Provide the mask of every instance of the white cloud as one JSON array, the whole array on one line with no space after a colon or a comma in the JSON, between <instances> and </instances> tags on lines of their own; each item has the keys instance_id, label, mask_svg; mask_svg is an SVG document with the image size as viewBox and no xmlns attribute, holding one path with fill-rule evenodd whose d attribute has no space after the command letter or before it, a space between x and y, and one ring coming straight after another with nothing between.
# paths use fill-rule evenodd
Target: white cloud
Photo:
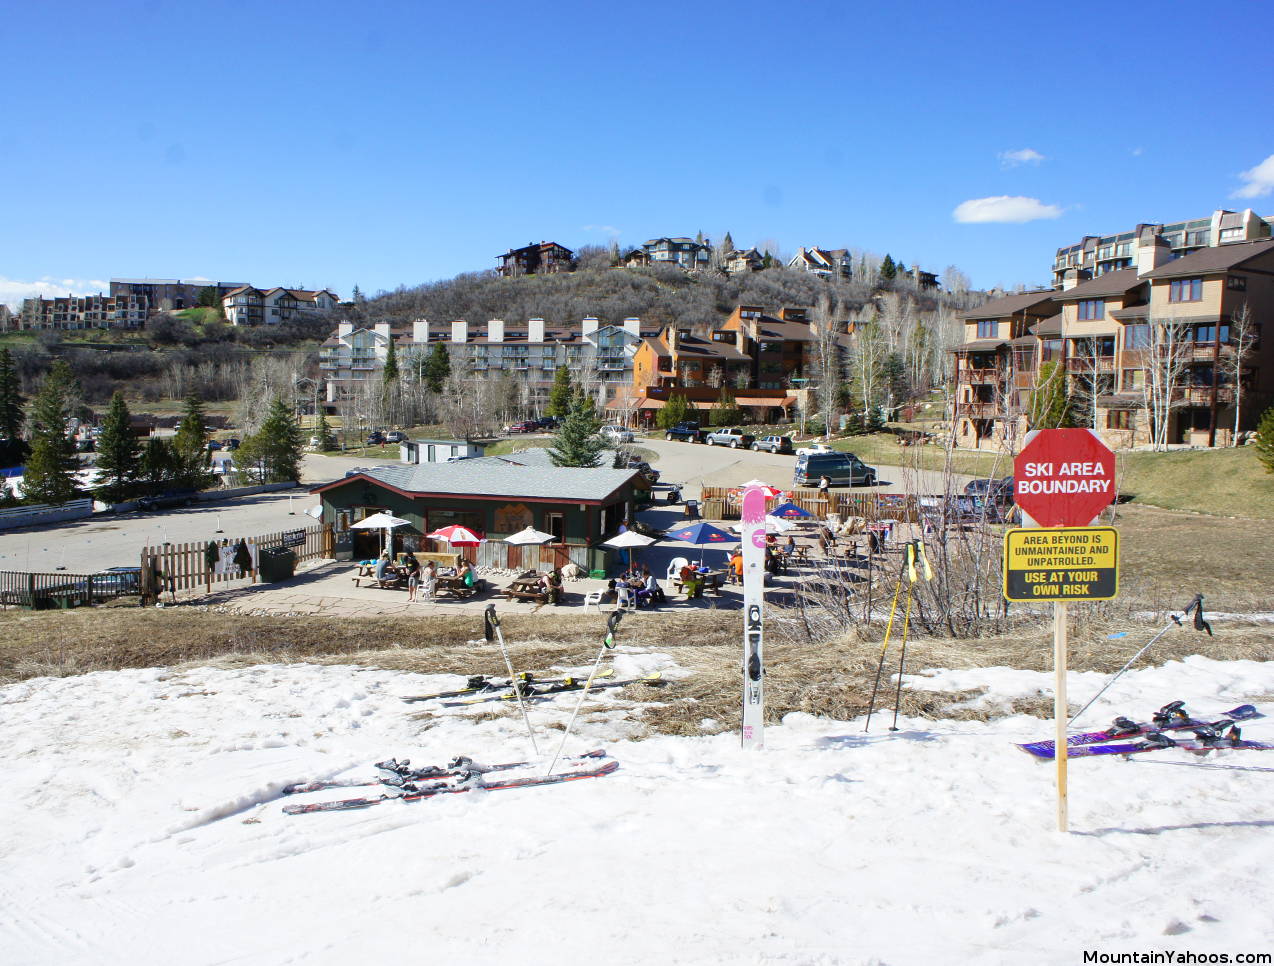
<instances>
[{"instance_id":1,"label":"white cloud","mask_svg":"<svg viewBox=\"0 0 1274 966\"><path fill-rule=\"evenodd\" d=\"M1141 156L1144 152L1144 148L1142 146L1138 146L1131 149L1131 155L1135 157Z\"/></svg>"},{"instance_id":2,"label":"white cloud","mask_svg":"<svg viewBox=\"0 0 1274 966\"><path fill-rule=\"evenodd\" d=\"M591 224L582 226L582 231L595 232L600 232L608 235L617 236L621 233L620 229L614 226L608 225L595 225Z\"/></svg>"},{"instance_id":3,"label":"white cloud","mask_svg":"<svg viewBox=\"0 0 1274 966\"><path fill-rule=\"evenodd\" d=\"M63 278L59 279L47 276L35 281L22 281L0 276L0 303L7 304L15 311L20 310L22 299L35 297L48 298L101 293L107 293L109 289L109 282L102 280Z\"/></svg>"},{"instance_id":4,"label":"white cloud","mask_svg":"<svg viewBox=\"0 0 1274 966\"><path fill-rule=\"evenodd\" d=\"M1022 223L1035 220L1058 218L1062 213L1062 209L1055 205L1045 204L1038 199L1020 196L996 196L964 201L953 210L954 221L965 223Z\"/></svg>"},{"instance_id":5,"label":"white cloud","mask_svg":"<svg viewBox=\"0 0 1274 966\"><path fill-rule=\"evenodd\" d=\"M1025 164L1033 164L1037 165L1047 158L1043 155L1029 147L1020 150L1001 152L998 156L1003 167L1009 168Z\"/></svg>"},{"instance_id":6,"label":"white cloud","mask_svg":"<svg viewBox=\"0 0 1274 966\"><path fill-rule=\"evenodd\" d=\"M1244 186L1233 192L1229 197L1236 198L1254 198L1263 197L1274 191L1274 155L1271 155L1254 167L1240 174L1240 178L1246 182Z\"/></svg>"}]
</instances>

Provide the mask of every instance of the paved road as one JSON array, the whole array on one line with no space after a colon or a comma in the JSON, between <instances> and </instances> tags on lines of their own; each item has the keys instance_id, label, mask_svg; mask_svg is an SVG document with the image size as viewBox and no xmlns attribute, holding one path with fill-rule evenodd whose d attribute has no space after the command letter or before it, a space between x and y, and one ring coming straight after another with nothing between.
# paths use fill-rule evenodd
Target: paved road
<instances>
[{"instance_id":1,"label":"paved road","mask_svg":"<svg viewBox=\"0 0 1274 966\"><path fill-rule=\"evenodd\" d=\"M696 499L702 486L736 486L755 478L782 487L791 487L795 462L795 456L653 439L641 439L636 445L654 451L659 458L651 463L661 472L661 482L682 482L686 484L685 495ZM941 472L880 465L876 467L880 484L870 491L889 493L915 492L926 493L942 493L943 481ZM961 488L972 477L956 476L956 485ZM860 488L858 492L868 492L868 488Z\"/></svg>"}]
</instances>

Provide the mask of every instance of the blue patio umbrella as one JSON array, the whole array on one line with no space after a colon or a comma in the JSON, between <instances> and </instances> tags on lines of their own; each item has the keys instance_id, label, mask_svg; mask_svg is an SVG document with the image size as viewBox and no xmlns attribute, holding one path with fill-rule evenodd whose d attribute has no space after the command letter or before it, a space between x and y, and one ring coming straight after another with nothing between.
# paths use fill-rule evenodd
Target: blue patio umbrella
<instances>
[{"instance_id":1,"label":"blue patio umbrella","mask_svg":"<svg viewBox=\"0 0 1274 966\"><path fill-rule=\"evenodd\" d=\"M787 519L810 518L813 514L796 504L789 501L769 511L769 515L781 518Z\"/></svg>"},{"instance_id":2,"label":"blue patio umbrella","mask_svg":"<svg viewBox=\"0 0 1274 966\"><path fill-rule=\"evenodd\" d=\"M701 546L714 545L723 545L736 543L738 538L729 533L701 521L685 527L667 532L668 539L682 541ZM701 550L700 565L703 559Z\"/></svg>"}]
</instances>

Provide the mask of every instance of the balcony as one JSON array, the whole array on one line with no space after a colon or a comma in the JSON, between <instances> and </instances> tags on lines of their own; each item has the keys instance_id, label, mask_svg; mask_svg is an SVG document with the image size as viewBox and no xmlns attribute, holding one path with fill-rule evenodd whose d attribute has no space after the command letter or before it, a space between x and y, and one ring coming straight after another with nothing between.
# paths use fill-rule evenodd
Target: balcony
<instances>
[{"instance_id":1,"label":"balcony","mask_svg":"<svg viewBox=\"0 0 1274 966\"><path fill-rule=\"evenodd\" d=\"M960 381L970 384L999 384L1002 380L1002 373L1000 369L990 368L975 369L971 368L960 369Z\"/></svg>"},{"instance_id":2,"label":"balcony","mask_svg":"<svg viewBox=\"0 0 1274 966\"><path fill-rule=\"evenodd\" d=\"M957 414L977 418L1000 418L1004 416L1003 408L996 403L977 401L973 402L958 402L956 408Z\"/></svg>"},{"instance_id":3,"label":"balcony","mask_svg":"<svg viewBox=\"0 0 1274 966\"><path fill-rule=\"evenodd\" d=\"M1173 394L1174 399L1178 399L1189 405L1211 405L1213 397L1213 387L1207 386L1190 386L1175 390ZM1215 388L1217 404L1232 404L1234 400L1234 391L1232 386L1221 386Z\"/></svg>"},{"instance_id":4,"label":"balcony","mask_svg":"<svg viewBox=\"0 0 1274 966\"><path fill-rule=\"evenodd\" d=\"M1115 368L1115 357L1111 355L1091 357L1071 357L1066 360L1066 369L1068 373L1083 374L1094 372L1105 373L1113 372Z\"/></svg>"}]
</instances>

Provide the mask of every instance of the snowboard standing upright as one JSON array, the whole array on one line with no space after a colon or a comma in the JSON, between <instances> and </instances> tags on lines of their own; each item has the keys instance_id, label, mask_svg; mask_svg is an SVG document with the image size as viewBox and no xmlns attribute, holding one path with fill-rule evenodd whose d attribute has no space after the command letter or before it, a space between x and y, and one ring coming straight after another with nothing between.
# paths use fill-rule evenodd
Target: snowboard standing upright
<instances>
[{"instance_id":1,"label":"snowboard standing upright","mask_svg":"<svg viewBox=\"0 0 1274 966\"><path fill-rule=\"evenodd\" d=\"M743 632L743 670L742 747L758 749L763 747L764 706L763 681L763 599L764 585L766 496L761 486L748 486L743 494L741 512L742 531L744 625Z\"/></svg>"}]
</instances>

